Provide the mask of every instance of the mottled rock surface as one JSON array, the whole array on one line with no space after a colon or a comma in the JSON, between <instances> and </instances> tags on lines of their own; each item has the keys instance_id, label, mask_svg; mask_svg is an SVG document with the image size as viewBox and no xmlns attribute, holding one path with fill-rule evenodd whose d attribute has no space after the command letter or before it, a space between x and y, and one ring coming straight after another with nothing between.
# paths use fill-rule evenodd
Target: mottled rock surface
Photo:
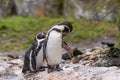
<instances>
[{"instance_id":1,"label":"mottled rock surface","mask_svg":"<svg viewBox=\"0 0 120 80\"><path fill-rule=\"evenodd\" d=\"M119 69L116 67L91 67L85 66L78 64L66 64L66 65L62 67L64 71L58 72L49 73L49 75L45 70L44 72L40 72L36 73L29 77L26 77L26 79L34 79L49 80L108 80L106 79L113 80L117 80L119 78L120 74L119 71L120 73L120 69Z\"/></svg>"},{"instance_id":2,"label":"mottled rock surface","mask_svg":"<svg viewBox=\"0 0 120 80\"><path fill-rule=\"evenodd\" d=\"M116 63L117 64L119 64L119 60L117 60L116 57L112 57L110 54L110 58L105 56L109 54L110 47L96 47L92 49L81 50L82 54L79 54L75 55L71 60L62 60L62 63L61 61L60 66L63 70L64 71L56 72L57 71L48 74L47 72L47 68L45 71L33 73L28 73L24 75L23 75L22 71L23 61L23 57L13 57L6 55L2 55L2 53L1 52L0 59L0 80L118 80L120 77L120 69L118 65L112 64L113 65L108 65L110 64L109 59L116 59ZM79 53L79 51L75 52L77 53L77 52Z\"/></svg>"}]
</instances>

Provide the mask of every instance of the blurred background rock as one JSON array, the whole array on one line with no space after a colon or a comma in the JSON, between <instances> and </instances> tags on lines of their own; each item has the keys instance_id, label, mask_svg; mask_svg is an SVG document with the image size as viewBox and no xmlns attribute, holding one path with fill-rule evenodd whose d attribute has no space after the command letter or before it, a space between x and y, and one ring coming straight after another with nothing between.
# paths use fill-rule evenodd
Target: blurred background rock
<instances>
[{"instance_id":1,"label":"blurred background rock","mask_svg":"<svg viewBox=\"0 0 120 80\"><path fill-rule=\"evenodd\" d=\"M0 17L4 17L10 15L17 15L30 16L37 17L50 16L54 16L54 17L58 16L73 17L77 19L83 18L92 19L100 20L104 17L105 20L113 20L118 14L118 6L120 2L119 0L0 0Z\"/></svg>"}]
</instances>

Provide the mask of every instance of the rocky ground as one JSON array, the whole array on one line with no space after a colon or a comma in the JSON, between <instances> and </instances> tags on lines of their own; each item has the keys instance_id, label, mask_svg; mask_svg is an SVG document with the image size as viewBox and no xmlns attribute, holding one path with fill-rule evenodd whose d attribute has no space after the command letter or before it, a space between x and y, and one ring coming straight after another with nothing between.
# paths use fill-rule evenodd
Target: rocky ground
<instances>
[{"instance_id":1,"label":"rocky ground","mask_svg":"<svg viewBox=\"0 0 120 80\"><path fill-rule=\"evenodd\" d=\"M20 56L9 54L11 53L5 53L3 56L1 53L0 60L0 80L119 80L120 78L120 67L119 69L120 63L120 54L118 49L112 47L112 48L104 46L105 47L96 47L88 49L74 49L74 57L70 60L67 59L69 58L63 57L63 59L60 65L63 70L64 71L49 73L48 75L47 71L40 72L34 73L29 73L25 75L24 75L21 73L23 64L23 57L19 55ZM22 52L18 52L17 54L24 53L24 51L20 51ZM111 50L114 50L112 54L111 51ZM65 56L66 56L66 54L62 55Z\"/></svg>"}]
</instances>

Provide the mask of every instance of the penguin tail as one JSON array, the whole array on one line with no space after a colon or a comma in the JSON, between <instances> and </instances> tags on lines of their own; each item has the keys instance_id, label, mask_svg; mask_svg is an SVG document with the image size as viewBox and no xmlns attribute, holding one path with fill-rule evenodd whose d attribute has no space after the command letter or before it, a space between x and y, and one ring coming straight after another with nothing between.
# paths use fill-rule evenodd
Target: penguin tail
<instances>
[{"instance_id":1,"label":"penguin tail","mask_svg":"<svg viewBox=\"0 0 120 80\"><path fill-rule=\"evenodd\" d=\"M28 71L26 67L23 67L22 72L23 74L24 72L24 74Z\"/></svg>"}]
</instances>

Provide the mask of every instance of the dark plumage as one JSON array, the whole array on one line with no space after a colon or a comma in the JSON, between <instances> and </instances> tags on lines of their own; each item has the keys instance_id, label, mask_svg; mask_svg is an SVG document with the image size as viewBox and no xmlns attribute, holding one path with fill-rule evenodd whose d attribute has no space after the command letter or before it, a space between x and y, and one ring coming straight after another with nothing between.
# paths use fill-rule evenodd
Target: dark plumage
<instances>
[{"instance_id":1,"label":"dark plumage","mask_svg":"<svg viewBox=\"0 0 120 80\"><path fill-rule=\"evenodd\" d=\"M26 52L24 59L24 65L22 71L24 73L26 73L26 71L35 71L36 69L36 57L41 48L44 41L45 35L45 33L41 32L39 33L35 36L34 42L30 45L30 46ZM40 40L42 41L39 41Z\"/></svg>"}]
</instances>

